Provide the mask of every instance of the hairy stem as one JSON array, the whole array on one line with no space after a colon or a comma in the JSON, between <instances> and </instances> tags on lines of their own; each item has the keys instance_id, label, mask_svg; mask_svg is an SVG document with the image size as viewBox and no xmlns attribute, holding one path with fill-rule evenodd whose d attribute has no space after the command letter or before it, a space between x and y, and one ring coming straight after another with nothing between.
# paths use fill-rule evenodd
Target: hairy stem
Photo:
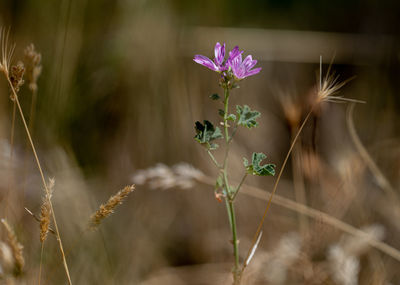
<instances>
[{"instance_id":1,"label":"hairy stem","mask_svg":"<svg viewBox=\"0 0 400 285\"><path fill-rule=\"evenodd\" d=\"M26 132L27 136L33 152L38 169L40 173L41 179L47 195L51 195L47 185L36 150L36 149L32 140L29 129L26 122L18 97L9 77L7 75L7 79L14 96L15 101ZM72 283L67 263L65 256L63 247L54 211L53 206L51 201L49 201L51 211L55 228L57 239L62 256L65 271L68 279L68 284L72 285Z\"/></svg>"},{"instance_id":2,"label":"hairy stem","mask_svg":"<svg viewBox=\"0 0 400 285\"><path fill-rule=\"evenodd\" d=\"M225 155L222 168L223 172L223 176L226 193L226 204L231 228L234 259L233 277L234 281L233 284L240 284L239 255L239 246L238 244L236 220L232 196L233 194L229 184L227 170L227 161L229 152L229 148L231 140L229 136L228 125L228 120L229 94L229 89L225 87L224 92L224 115L223 120L226 146L225 151Z\"/></svg>"}]
</instances>

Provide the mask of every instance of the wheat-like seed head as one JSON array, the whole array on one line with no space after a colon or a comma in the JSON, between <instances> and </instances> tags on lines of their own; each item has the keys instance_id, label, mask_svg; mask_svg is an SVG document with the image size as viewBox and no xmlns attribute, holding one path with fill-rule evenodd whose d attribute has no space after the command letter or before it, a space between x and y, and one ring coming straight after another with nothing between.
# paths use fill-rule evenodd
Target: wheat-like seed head
<instances>
[{"instance_id":1,"label":"wheat-like seed head","mask_svg":"<svg viewBox=\"0 0 400 285\"><path fill-rule=\"evenodd\" d=\"M14 260L15 270L16 274L20 274L22 272L25 262L23 255L23 248L22 244L20 244L13 230L6 220L5 219L1 219L1 221L4 226L6 230L8 239L8 243L12 251L13 256Z\"/></svg>"},{"instance_id":2,"label":"wheat-like seed head","mask_svg":"<svg viewBox=\"0 0 400 285\"><path fill-rule=\"evenodd\" d=\"M15 47L15 44L9 44L9 30L8 28L7 32L5 28L0 28L0 36L1 52L0 69L5 75L8 79L10 68L10 66L12 59Z\"/></svg>"},{"instance_id":3,"label":"wheat-like seed head","mask_svg":"<svg viewBox=\"0 0 400 285\"><path fill-rule=\"evenodd\" d=\"M340 89L350 81L354 79L354 76L344 81L339 82L339 75L335 75L335 73L331 73L331 69L333 58L328 68L328 70L323 80L322 77L322 57L320 57L320 67L319 82L317 94L317 103L325 102L329 102L340 103L347 102L364 103L366 102L358 100L342 97L344 96L334 96Z\"/></svg>"},{"instance_id":4,"label":"wheat-like seed head","mask_svg":"<svg viewBox=\"0 0 400 285\"><path fill-rule=\"evenodd\" d=\"M43 198L43 201L41 206L40 225L40 241L43 243L45 240L49 231L50 224L51 218L51 207L50 202L52 195L54 189L55 181L54 179L49 179L48 188L49 192L48 193L46 192Z\"/></svg>"},{"instance_id":5,"label":"wheat-like seed head","mask_svg":"<svg viewBox=\"0 0 400 285\"><path fill-rule=\"evenodd\" d=\"M102 204L99 208L91 217L89 223L89 229L94 230L101 224L102 220L106 218L113 213L115 208L124 201L127 196L135 189L135 185L130 185L121 190L116 194L110 197L106 204Z\"/></svg>"}]
</instances>

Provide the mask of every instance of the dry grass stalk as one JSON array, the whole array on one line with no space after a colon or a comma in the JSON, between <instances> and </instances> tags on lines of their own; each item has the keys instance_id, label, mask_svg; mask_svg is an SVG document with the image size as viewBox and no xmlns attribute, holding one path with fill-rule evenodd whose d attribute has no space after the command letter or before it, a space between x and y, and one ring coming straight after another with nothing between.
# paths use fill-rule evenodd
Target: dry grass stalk
<instances>
[{"instance_id":1,"label":"dry grass stalk","mask_svg":"<svg viewBox=\"0 0 400 285\"><path fill-rule=\"evenodd\" d=\"M2 71L6 78L9 84L15 104L16 105L22 121L30 145L40 174L43 185L45 189L46 193L50 193L47 185L41 165L37 154L36 149L31 136L23 111L19 101L17 93L10 79L9 68L13 53L14 45L10 47L8 43L8 34L10 33L5 34L4 30L0 29L0 39L2 47L2 56L0 64L0 71ZM63 261L64 268L68 279L68 284L72 285L72 283L63 247L62 242L55 215L51 200L49 202L50 206L58 242L62 257Z\"/></svg>"},{"instance_id":2,"label":"dry grass stalk","mask_svg":"<svg viewBox=\"0 0 400 285\"><path fill-rule=\"evenodd\" d=\"M17 275L21 273L23 269L25 262L23 255L23 247L21 243L20 244L13 230L6 220L5 219L1 219L1 221L5 228L7 232L8 242L9 245L12 250L12 253L14 260L15 271Z\"/></svg>"},{"instance_id":3,"label":"dry grass stalk","mask_svg":"<svg viewBox=\"0 0 400 285\"><path fill-rule=\"evenodd\" d=\"M42 71L41 58L41 54L36 51L34 46L35 45L32 44L28 45L24 51L26 68L26 75L29 82L29 88L32 92L36 92L37 88L37 81Z\"/></svg>"},{"instance_id":4,"label":"dry grass stalk","mask_svg":"<svg viewBox=\"0 0 400 285\"><path fill-rule=\"evenodd\" d=\"M99 208L91 217L89 223L89 227L91 230L95 230L101 223L103 220L113 213L115 208L124 201L129 194L135 189L135 185L130 185L121 190L116 194L110 197L106 204L102 204Z\"/></svg>"},{"instance_id":5,"label":"dry grass stalk","mask_svg":"<svg viewBox=\"0 0 400 285\"><path fill-rule=\"evenodd\" d=\"M51 210L50 203L52 195L54 189L55 181L54 179L49 179L49 185L48 183L49 193L45 192L45 196L43 198L43 202L41 206L40 225L40 241L43 243L45 240L49 231L51 215Z\"/></svg>"}]
</instances>

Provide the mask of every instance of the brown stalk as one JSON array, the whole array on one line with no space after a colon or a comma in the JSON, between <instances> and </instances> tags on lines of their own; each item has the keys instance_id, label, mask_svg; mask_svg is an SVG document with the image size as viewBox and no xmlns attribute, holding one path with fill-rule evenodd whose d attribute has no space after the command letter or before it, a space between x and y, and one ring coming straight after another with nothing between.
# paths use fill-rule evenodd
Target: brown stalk
<instances>
[{"instance_id":1,"label":"brown stalk","mask_svg":"<svg viewBox=\"0 0 400 285\"><path fill-rule=\"evenodd\" d=\"M11 89L14 96L15 101L17 105L19 113L23 123L27 136L33 152L38 169L40 173L41 179L47 195L51 195L45 180L44 175L35 147L31 137L30 132L25 119L17 94L12 84L8 75L6 77ZM68 284L72 285L72 283L67 263L65 256L61 238L58 227L53 207L51 200L49 203L52 215L58 242L59 246L62 256L64 268L68 279Z\"/></svg>"}]
</instances>

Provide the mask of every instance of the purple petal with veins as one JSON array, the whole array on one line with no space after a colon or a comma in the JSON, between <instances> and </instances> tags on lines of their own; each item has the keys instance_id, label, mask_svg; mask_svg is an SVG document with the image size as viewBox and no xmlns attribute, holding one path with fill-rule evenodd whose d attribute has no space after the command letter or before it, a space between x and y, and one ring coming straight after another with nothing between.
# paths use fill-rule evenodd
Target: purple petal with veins
<instances>
[{"instance_id":1,"label":"purple petal with veins","mask_svg":"<svg viewBox=\"0 0 400 285\"><path fill-rule=\"evenodd\" d=\"M218 41L215 46L215 47L214 51L215 55L214 61L215 63L218 67L222 67L223 62L225 58L225 42L221 47L221 45Z\"/></svg>"},{"instance_id":2,"label":"purple petal with veins","mask_svg":"<svg viewBox=\"0 0 400 285\"><path fill-rule=\"evenodd\" d=\"M193 60L197 63L202 65L210 69L215 71L219 71L218 67L216 65L212 60L205 56L201 55L195 55Z\"/></svg>"}]
</instances>

